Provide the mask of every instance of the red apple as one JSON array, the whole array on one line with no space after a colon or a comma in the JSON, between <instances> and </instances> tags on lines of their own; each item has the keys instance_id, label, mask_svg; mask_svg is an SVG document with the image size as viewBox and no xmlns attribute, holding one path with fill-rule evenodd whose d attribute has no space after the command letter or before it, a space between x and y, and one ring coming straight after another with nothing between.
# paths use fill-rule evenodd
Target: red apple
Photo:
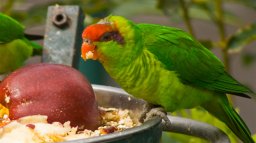
<instances>
[{"instance_id":1,"label":"red apple","mask_svg":"<svg viewBox=\"0 0 256 143\"><path fill-rule=\"evenodd\" d=\"M99 126L100 122L100 114L95 100L95 96L92 88L90 84L84 76L78 71L70 67L62 65L54 64L48 64L45 63L41 64L36 64L24 67L13 72L0 83L0 103L4 105L9 109L10 115L9 114L10 119L18 119L18 118L30 115L35 115L39 114L48 116L48 122L53 122L57 121L63 123L67 121L71 121L71 126L77 126L81 129L95 129Z\"/></svg>"}]
</instances>

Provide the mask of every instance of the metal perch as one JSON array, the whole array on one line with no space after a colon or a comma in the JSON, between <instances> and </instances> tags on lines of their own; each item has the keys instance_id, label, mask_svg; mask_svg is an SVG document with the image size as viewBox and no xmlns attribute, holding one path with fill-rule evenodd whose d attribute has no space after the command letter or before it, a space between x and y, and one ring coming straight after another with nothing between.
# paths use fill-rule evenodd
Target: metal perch
<instances>
[{"instance_id":1,"label":"metal perch","mask_svg":"<svg viewBox=\"0 0 256 143\"><path fill-rule=\"evenodd\" d=\"M204 123L189 119L178 117L172 116L168 116L169 120L170 120L171 124L167 124L167 125L163 123L163 131L167 131L179 133L189 135L194 136L208 140L212 142L213 143L230 143L230 141L226 134L224 132L217 128L208 124Z\"/></svg>"}]
</instances>

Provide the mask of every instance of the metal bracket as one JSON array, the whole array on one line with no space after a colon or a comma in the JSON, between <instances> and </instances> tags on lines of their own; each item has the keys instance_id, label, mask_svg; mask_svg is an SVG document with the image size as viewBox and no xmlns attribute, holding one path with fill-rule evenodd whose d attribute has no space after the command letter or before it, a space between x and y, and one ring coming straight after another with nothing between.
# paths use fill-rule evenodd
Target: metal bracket
<instances>
[{"instance_id":1,"label":"metal bracket","mask_svg":"<svg viewBox=\"0 0 256 143\"><path fill-rule=\"evenodd\" d=\"M43 54L42 59L43 62L52 63L62 64L72 66L75 68L79 68L78 67L80 56L80 47L82 42L81 35L83 28L83 22L84 16L79 6L63 6L55 5L57 6L52 6L48 7L48 11L47 18L45 35L44 46Z\"/></svg>"}]
</instances>

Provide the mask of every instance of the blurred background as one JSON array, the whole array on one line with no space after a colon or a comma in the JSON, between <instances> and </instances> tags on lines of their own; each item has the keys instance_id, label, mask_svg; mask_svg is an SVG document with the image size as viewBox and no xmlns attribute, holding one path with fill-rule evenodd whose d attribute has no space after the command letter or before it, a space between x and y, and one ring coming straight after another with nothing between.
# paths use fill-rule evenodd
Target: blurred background
<instances>
[{"instance_id":1,"label":"blurred background","mask_svg":"<svg viewBox=\"0 0 256 143\"><path fill-rule=\"evenodd\" d=\"M104 17L110 14L124 16L132 20L137 23L152 23L181 28L195 37L204 45L215 53L223 62L228 70L235 78L256 92L256 43L253 41L256 40L256 0L165 0L78 0L0 0L0 12L4 13L12 17L21 23L26 26L26 33L40 35L44 35L45 29L45 23L48 6L57 4L62 5L79 5L82 9L85 15L84 26L91 24ZM248 99L237 97L232 97L232 101L238 109L240 114L254 134L256 133L256 102ZM99 63L92 62L96 71L104 71L99 74L96 72L85 69L82 65L80 70L84 72L88 78L93 83L117 86L105 72ZM178 112L174 114L201 120L213 124L221 124L200 109L195 110ZM169 135L164 135L163 142L168 142L170 137L177 138L176 142L204 142L190 137L186 140L178 140L182 137L167 134ZM27 60L26 64L41 62L40 55ZM43 46L43 40L37 42ZM221 129L223 125L219 125Z\"/></svg>"}]
</instances>

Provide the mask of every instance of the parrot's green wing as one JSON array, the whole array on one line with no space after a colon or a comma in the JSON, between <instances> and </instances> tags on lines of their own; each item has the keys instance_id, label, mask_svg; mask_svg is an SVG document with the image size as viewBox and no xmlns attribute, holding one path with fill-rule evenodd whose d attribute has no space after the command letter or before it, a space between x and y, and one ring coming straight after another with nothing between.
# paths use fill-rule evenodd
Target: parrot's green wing
<instances>
[{"instance_id":1,"label":"parrot's green wing","mask_svg":"<svg viewBox=\"0 0 256 143\"><path fill-rule=\"evenodd\" d=\"M147 24L139 24L137 25L145 36L143 36L144 40L144 45L146 49L153 53L158 60L162 62L166 69L176 72L180 80L185 84L218 92L228 93L232 93L237 95L244 96L248 97L247 93L253 93L250 89L242 85L228 74L226 73L223 65L221 62L212 52L205 48L198 42L189 35L183 31L179 29L162 26Z\"/></svg>"},{"instance_id":2,"label":"parrot's green wing","mask_svg":"<svg viewBox=\"0 0 256 143\"><path fill-rule=\"evenodd\" d=\"M6 43L11 41L15 39L19 39L23 37L24 35L24 26L22 25L18 22L12 18L8 16L3 14L4 13L0 13L0 43Z\"/></svg>"}]
</instances>

